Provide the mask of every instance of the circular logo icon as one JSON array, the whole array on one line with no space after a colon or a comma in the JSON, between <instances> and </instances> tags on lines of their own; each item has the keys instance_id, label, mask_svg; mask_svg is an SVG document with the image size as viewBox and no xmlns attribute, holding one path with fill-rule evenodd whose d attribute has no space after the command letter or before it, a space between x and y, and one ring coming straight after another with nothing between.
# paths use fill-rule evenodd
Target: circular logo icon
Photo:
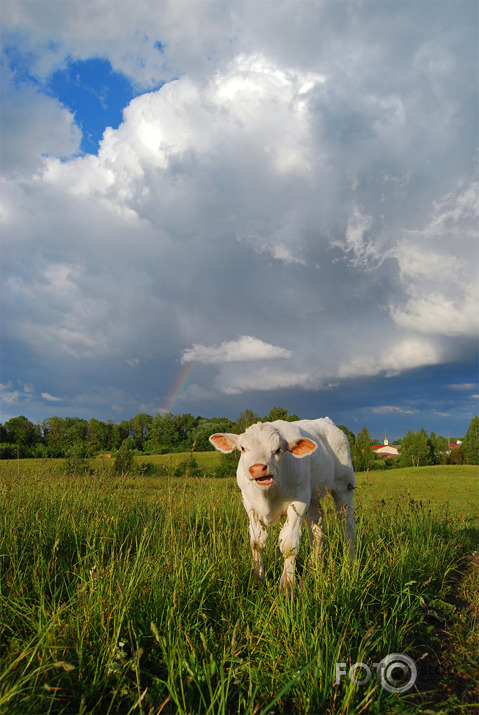
<instances>
[{"instance_id":1,"label":"circular logo icon","mask_svg":"<svg viewBox=\"0 0 479 715\"><path fill-rule=\"evenodd\" d=\"M378 671L380 678L381 686L389 692L397 694L407 692L414 684L417 678L417 669L414 661L409 656L402 654L395 653L387 655L379 664Z\"/></svg>"}]
</instances>

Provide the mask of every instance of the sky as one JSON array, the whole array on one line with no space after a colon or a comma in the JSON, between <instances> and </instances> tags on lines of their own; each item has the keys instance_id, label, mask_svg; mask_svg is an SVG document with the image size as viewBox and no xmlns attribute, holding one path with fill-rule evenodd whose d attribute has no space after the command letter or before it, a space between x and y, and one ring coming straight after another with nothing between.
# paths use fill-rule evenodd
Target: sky
<instances>
[{"instance_id":1,"label":"sky","mask_svg":"<svg viewBox=\"0 0 479 715\"><path fill-rule=\"evenodd\" d=\"M364 425L376 436L402 437L409 429L462 436L478 408L478 92L478 7L475 1L346 1L130 0L2 0L1 194L2 236L1 422L22 414L36 423L53 415L120 421L141 413L170 412L235 419L247 408L263 416L278 405L304 418L327 416L357 433Z\"/></svg>"}]
</instances>

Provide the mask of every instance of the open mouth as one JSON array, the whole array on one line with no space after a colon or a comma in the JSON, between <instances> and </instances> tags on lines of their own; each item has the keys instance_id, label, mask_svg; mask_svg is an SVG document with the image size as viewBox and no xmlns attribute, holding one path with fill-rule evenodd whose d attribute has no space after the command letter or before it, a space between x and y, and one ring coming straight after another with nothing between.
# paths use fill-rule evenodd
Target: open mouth
<instances>
[{"instance_id":1,"label":"open mouth","mask_svg":"<svg viewBox=\"0 0 479 715\"><path fill-rule=\"evenodd\" d=\"M268 486L274 483L274 477L271 475L264 475L266 476L262 476L255 479L256 483L263 486Z\"/></svg>"}]
</instances>

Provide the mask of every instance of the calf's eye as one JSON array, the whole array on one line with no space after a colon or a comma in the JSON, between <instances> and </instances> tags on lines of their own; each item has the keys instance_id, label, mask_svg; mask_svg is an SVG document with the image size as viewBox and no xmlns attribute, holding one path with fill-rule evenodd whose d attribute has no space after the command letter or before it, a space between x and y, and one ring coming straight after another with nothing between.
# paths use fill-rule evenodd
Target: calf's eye
<instances>
[{"instance_id":1,"label":"calf's eye","mask_svg":"<svg viewBox=\"0 0 479 715\"><path fill-rule=\"evenodd\" d=\"M279 448L274 451L274 455L279 455L281 451L281 448Z\"/></svg>"}]
</instances>

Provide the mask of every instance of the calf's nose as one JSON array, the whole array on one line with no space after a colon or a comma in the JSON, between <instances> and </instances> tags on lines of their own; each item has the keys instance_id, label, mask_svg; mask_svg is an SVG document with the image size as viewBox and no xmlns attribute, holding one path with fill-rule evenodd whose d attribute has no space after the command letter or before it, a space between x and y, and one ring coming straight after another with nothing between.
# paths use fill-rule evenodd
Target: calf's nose
<instances>
[{"instance_id":1,"label":"calf's nose","mask_svg":"<svg viewBox=\"0 0 479 715\"><path fill-rule=\"evenodd\" d=\"M266 476L268 472L268 467L264 464L257 463L249 467L249 472L251 476L255 479Z\"/></svg>"}]
</instances>

